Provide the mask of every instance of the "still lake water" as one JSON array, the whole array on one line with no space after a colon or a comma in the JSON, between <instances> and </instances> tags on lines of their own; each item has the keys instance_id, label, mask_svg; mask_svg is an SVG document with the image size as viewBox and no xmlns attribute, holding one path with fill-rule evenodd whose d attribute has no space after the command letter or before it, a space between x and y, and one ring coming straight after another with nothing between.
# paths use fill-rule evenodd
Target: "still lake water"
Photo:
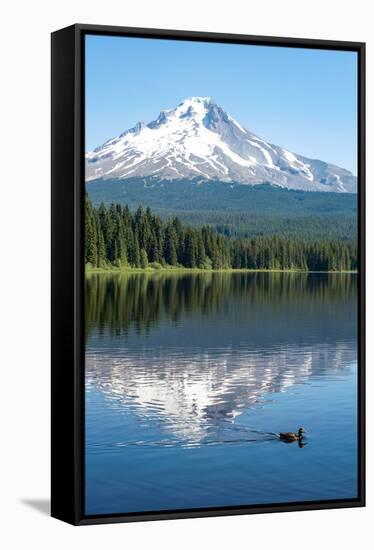
<instances>
[{"instance_id":1,"label":"still lake water","mask_svg":"<svg viewBox=\"0 0 374 550\"><path fill-rule=\"evenodd\" d=\"M355 274L247 273L230 273L89 275L86 281L86 515L351 498L357 497L357 278ZM301 425L309 432L304 447L279 441L274 434L279 431L294 431Z\"/></svg>"}]
</instances>

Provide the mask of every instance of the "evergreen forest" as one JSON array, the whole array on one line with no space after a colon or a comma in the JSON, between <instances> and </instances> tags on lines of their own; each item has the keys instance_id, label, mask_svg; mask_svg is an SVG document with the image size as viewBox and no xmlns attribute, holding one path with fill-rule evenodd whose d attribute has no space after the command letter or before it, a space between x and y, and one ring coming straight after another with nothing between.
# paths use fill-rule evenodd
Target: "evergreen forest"
<instances>
[{"instance_id":1,"label":"evergreen forest","mask_svg":"<svg viewBox=\"0 0 374 550\"><path fill-rule=\"evenodd\" d=\"M128 205L112 204L106 207L103 202L95 208L86 193L85 202L85 263L93 268L157 268L168 267L195 268L207 270L218 269L287 270L318 271L341 271L357 269L357 246L355 242L329 239L313 241L279 236L253 236L241 237L226 235L218 232L210 225L203 225L199 227L184 223L176 216L166 220L153 213L150 208L138 207L135 211L131 211Z\"/></svg>"}]
</instances>

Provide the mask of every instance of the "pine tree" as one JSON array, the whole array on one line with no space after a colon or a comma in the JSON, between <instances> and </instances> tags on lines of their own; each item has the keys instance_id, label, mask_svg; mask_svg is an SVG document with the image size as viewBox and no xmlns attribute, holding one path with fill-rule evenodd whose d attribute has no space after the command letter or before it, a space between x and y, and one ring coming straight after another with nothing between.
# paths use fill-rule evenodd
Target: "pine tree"
<instances>
[{"instance_id":1,"label":"pine tree","mask_svg":"<svg viewBox=\"0 0 374 550\"><path fill-rule=\"evenodd\" d=\"M137 233L135 233L134 238L133 258L133 266L136 267L140 267L140 260L141 262L140 254L140 250L138 237Z\"/></svg>"},{"instance_id":2,"label":"pine tree","mask_svg":"<svg viewBox=\"0 0 374 550\"><path fill-rule=\"evenodd\" d=\"M140 267L144 269L148 267L148 259L146 250L143 247L140 252Z\"/></svg>"},{"instance_id":3,"label":"pine tree","mask_svg":"<svg viewBox=\"0 0 374 550\"><path fill-rule=\"evenodd\" d=\"M196 239L193 230L190 228L188 228L185 233L184 248L184 265L188 267L195 268L196 266L196 260L197 252Z\"/></svg>"},{"instance_id":4,"label":"pine tree","mask_svg":"<svg viewBox=\"0 0 374 550\"><path fill-rule=\"evenodd\" d=\"M93 208L87 194L85 196L85 263L89 263L96 268L97 264L97 248L96 246L97 236L95 220Z\"/></svg>"},{"instance_id":5,"label":"pine tree","mask_svg":"<svg viewBox=\"0 0 374 550\"><path fill-rule=\"evenodd\" d=\"M166 227L165 234L164 252L164 256L166 263L173 266L177 265L178 260L177 255L177 245L178 247L177 235L175 230L174 225L169 223Z\"/></svg>"},{"instance_id":6,"label":"pine tree","mask_svg":"<svg viewBox=\"0 0 374 550\"><path fill-rule=\"evenodd\" d=\"M96 222L97 244L97 266L100 267L104 267L104 266L106 262L106 255L105 244L103 235L102 230L101 231L99 220L97 215L96 218Z\"/></svg>"},{"instance_id":7,"label":"pine tree","mask_svg":"<svg viewBox=\"0 0 374 550\"><path fill-rule=\"evenodd\" d=\"M196 253L196 263L199 268L203 268L204 266L206 256L205 253L205 249L203 239L201 232L198 232L197 236Z\"/></svg>"}]
</instances>

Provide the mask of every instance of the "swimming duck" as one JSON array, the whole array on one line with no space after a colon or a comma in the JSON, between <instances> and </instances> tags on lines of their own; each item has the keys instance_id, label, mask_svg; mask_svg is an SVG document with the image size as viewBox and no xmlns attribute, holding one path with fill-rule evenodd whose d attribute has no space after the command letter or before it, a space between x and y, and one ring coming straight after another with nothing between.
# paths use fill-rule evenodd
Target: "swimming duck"
<instances>
[{"instance_id":1,"label":"swimming duck","mask_svg":"<svg viewBox=\"0 0 374 550\"><path fill-rule=\"evenodd\" d=\"M291 442L296 441L300 441L302 440L304 436L303 435L305 432L304 428L300 427L297 433L291 432L282 432L278 434L279 438L284 441Z\"/></svg>"}]
</instances>

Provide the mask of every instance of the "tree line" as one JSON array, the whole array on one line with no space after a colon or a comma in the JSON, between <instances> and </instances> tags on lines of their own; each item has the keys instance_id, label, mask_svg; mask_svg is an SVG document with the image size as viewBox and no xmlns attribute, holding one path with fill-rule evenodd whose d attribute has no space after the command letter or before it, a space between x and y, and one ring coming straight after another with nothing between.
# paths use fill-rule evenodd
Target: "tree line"
<instances>
[{"instance_id":1,"label":"tree line","mask_svg":"<svg viewBox=\"0 0 374 550\"><path fill-rule=\"evenodd\" d=\"M95 209L86 193L85 202L85 262L93 267L134 267L139 268L168 266L207 269L292 269L320 271L357 270L357 247L355 243L332 240L312 242L275 236L244 238L235 238L217 233L209 224L198 228L183 223L177 216L164 221L149 208L139 206L135 212L131 212L129 207L113 203L108 207L102 204Z\"/></svg>"}]
</instances>

